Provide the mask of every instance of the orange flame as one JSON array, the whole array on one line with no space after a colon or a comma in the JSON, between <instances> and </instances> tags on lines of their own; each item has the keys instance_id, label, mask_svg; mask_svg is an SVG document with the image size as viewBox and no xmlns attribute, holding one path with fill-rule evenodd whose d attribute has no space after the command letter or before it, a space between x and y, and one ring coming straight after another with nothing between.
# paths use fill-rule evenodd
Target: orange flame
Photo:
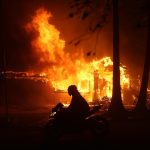
<instances>
[{"instance_id":1,"label":"orange flame","mask_svg":"<svg viewBox=\"0 0 150 150\"><path fill-rule=\"evenodd\" d=\"M87 62L84 57L82 50L77 50L74 52L72 54L64 51L65 45L65 41L60 38L60 33L55 27L55 26L50 24L49 22L52 16L53 15L42 8L37 10L35 15L32 21L25 26L28 31L35 31L38 35L32 42L32 47L39 59L39 64L45 64L41 73L42 74L47 75L49 80L52 84L55 90L62 90L66 91L68 86L72 84L76 84L80 92L89 93L87 100L92 100L93 94L96 91L100 97L106 96L111 97L112 93L112 69L113 63L110 57L105 57L101 59L95 59L90 62ZM122 89L125 88L129 88L129 76L125 72L124 67L120 67L121 77L121 85ZM97 72L97 76L95 79L95 70ZM97 88L96 86L97 83Z\"/></svg>"}]
</instances>

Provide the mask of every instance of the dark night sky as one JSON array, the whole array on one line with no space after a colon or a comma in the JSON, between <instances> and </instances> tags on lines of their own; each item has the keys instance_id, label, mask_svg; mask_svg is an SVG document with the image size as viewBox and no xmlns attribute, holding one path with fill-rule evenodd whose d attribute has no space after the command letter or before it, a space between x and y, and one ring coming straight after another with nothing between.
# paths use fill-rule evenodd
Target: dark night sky
<instances>
[{"instance_id":1,"label":"dark night sky","mask_svg":"<svg viewBox=\"0 0 150 150\"><path fill-rule=\"evenodd\" d=\"M70 11L68 2L72 0L69 0L35 0L20 0L3 0L2 11L3 29L2 27L3 43L4 47L6 51L7 66L8 70L23 71L30 69L36 64L36 58L33 54L31 48L30 41L31 43L31 36L28 35L24 29L24 25L30 21L35 11L42 6L48 10L52 12L53 16L52 22L61 33L61 38L68 42L79 35L82 32L87 30L88 26L86 20L82 21L78 18L69 18L68 15ZM142 19L145 14L140 10L142 5L144 4L144 0L122 0L119 6L120 14L120 55L122 64L126 65L131 75L141 74L143 65L144 55L146 47L147 37L147 27L137 27L137 21ZM100 58L104 56L112 56L112 17L111 13L107 24L100 30L99 40L96 46L97 57ZM82 47L85 52L85 58L87 52L93 48L95 38L92 36L90 40L83 41L78 47ZM71 53L75 50L76 47L66 44L65 50Z\"/></svg>"}]
</instances>

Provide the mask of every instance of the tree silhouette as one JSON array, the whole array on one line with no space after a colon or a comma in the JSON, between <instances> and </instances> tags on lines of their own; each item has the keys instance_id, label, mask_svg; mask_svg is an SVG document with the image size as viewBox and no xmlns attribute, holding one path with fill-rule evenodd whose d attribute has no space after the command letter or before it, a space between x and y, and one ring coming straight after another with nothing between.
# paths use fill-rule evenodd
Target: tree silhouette
<instances>
[{"instance_id":1,"label":"tree silhouette","mask_svg":"<svg viewBox=\"0 0 150 150\"><path fill-rule=\"evenodd\" d=\"M93 49L87 52L87 56L91 56L96 54L95 50L94 52L96 46L99 33L99 32L105 25L108 21L108 17L109 17L112 5L112 1L110 0L75 0L71 0L71 2L69 3L71 11L69 14L69 18L75 18L77 17L81 19L79 20L86 21L86 19L87 19L91 20L87 22L88 29L84 32L86 33L80 33L80 35L69 42L69 44L76 46L82 42L83 41L89 39L87 38L91 38L91 36L95 34L96 36L95 45Z\"/></svg>"},{"instance_id":2,"label":"tree silhouette","mask_svg":"<svg viewBox=\"0 0 150 150\"><path fill-rule=\"evenodd\" d=\"M117 116L122 117L122 115L125 115L125 111L124 107L122 103L121 95L120 78L120 64L119 47L119 21L118 4L118 0L113 0L113 85L112 98L110 106L108 112L109 112L111 116Z\"/></svg>"},{"instance_id":3,"label":"tree silhouette","mask_svg":"<svg viewBox=\"0 0 150 150\"><path fill-rule=\"evenodd\" d=\"M149 66L150 62L149 58L150 54L150 13L149 11L148 18L148 27L147 42L147 46L145 54L145 59L143 72L141 86L138 99L134 112L136 113L134 114L140 115L147 114L148 111L146 106L147 100L147 90L148 86L149 74Z\"/></svg>"}]
</instances>

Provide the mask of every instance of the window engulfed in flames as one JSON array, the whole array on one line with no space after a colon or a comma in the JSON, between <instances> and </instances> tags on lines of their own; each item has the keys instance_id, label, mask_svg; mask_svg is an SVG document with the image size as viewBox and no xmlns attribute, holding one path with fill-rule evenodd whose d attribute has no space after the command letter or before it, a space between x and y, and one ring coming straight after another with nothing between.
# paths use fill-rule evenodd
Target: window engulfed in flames
<instances>
[{"instance_id":1,"label":"window engulfed in flames","mask_svg":"<svg viewBox=\"0 0 150 150\"><path fill-rule=\"evenodd\" d=\"M46 75L53 86L56 90L60 90L67 91L67 87L72 84L76 84L80 92L89 93L88 100L92 100L92 96L95 91L99 94L100 97L106 96L111 97L112 93L112 69L113 63L110 57L105 57L101 59L95 59L88 63L85 58L82 50L75 50L73 53L65 52L65 41L60 38L60 32L56 29L54 25L50 24L49 22L52 16L52 14L44 9L42 8L37 10L35 15L33 17L31 22L26 25L27 32L33 32L37 33L37 37L32 40L32 47L35 54L38 58L38 62L39 66L43 66L39 73ZM121 76L121 82L122 92L125 88L129 88L130 81L128 75L125 71L125 68L121 66L120 68Z\"/></svg>"}]
</instances>

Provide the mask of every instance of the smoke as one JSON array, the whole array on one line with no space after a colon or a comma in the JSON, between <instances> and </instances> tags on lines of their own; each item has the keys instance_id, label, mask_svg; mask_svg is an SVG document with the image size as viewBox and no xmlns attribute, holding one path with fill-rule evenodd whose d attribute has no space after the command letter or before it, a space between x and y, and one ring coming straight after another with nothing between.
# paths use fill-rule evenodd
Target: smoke
<instances>
[{"instance_id":1,"label":"smoke","mask_svg":"<svg viewBox=\"0 0 150 150\"><path fill-rule=\"evenodd\" d=\"M35 10L42 6L47 4L49 7L48 1L35 0L31 1L27 0L28 1L20 1L16 0L12 1L6 0L7 1L2 1L2 10L1 16L3 21L2 22L2 35L3 45L1 45L5 51L6 53L6 64L7 70L21 71L25 71L30 70L36 63L37 65L37 59L38 59L34 54L32 50L31 43L32 40L35 35L31 36L28 35L24 27L26 23L30 20L32 15L34 14Z\"/></svg>"}]
</instances>

